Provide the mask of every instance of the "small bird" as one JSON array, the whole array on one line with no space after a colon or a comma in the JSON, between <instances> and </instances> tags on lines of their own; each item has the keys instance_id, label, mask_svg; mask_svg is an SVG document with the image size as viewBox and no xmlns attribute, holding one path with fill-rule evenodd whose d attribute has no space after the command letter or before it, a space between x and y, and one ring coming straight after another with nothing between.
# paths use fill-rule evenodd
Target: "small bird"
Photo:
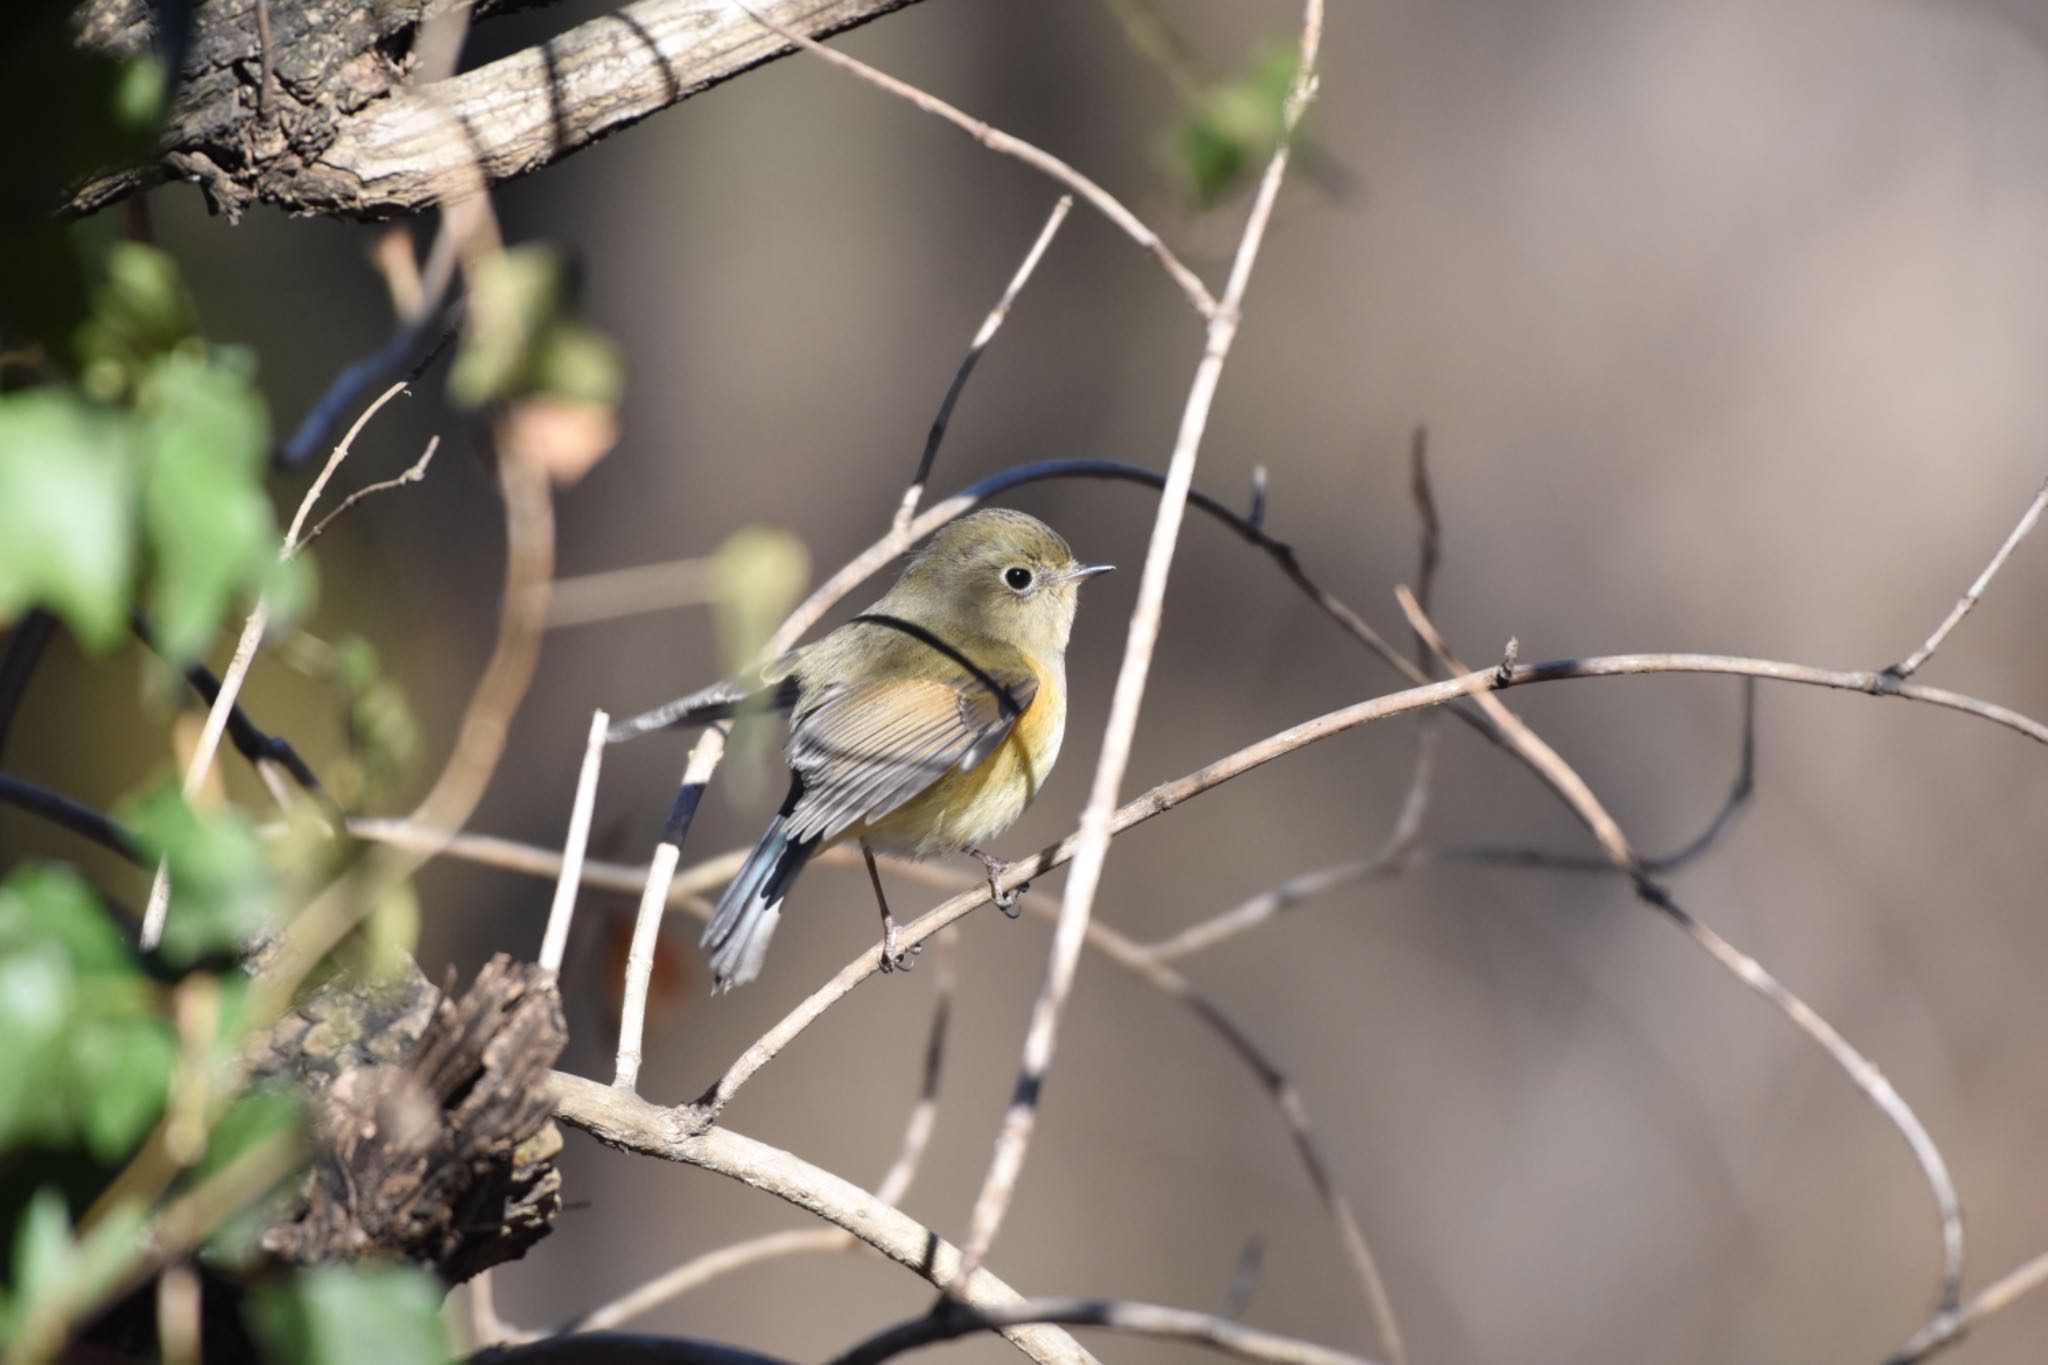
<instances>
[{"instance_id":1,"label":"small bird","mask_svg":"<svg viewBox=\"0 0 2048 1365\"><path fill-rule=\"evenodd\" d=\"M718 993L757 977L786 894L810 858L827 845L855 838L866 858L884 923L883 970L907 970L873 859L877 850L921 859L958 851L974 855L987 869L992 892L1007 862L982 847L1016 821L1039 791L1062 746L1067 701L1064 659L1082 582L1114 566L1077 563L1065 539L1033 517L1008 509L984 509L948 524L906 565L894 587L873 606L818 641L782 655L754 678L703 695L729 715L761 706L788 706L792 712L786 756L793 778L782 807L722 897L702 937ZM1014 890L996 902L1013 914Z\"/></svg>"}]
</instances>

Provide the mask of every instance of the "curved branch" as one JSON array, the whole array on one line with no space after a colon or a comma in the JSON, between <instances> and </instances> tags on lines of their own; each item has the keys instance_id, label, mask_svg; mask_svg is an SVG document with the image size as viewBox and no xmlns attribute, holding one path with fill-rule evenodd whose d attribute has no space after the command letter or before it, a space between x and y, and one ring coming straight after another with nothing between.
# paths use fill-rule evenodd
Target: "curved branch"
<instances>
[{"instance_id":1,"label":"curved branch","mask_svg":"<svg viewBox=\"0 0 2048 1365\"><path fill-rule=\"evenodd\" d=\"M678 1111L658 1107L637 1096L581 1077L555 1072L552 1077L557 1117L615 1148L700 1167L760 1189L835 1224L935 1284L944 1284L957 1276L961 1253L926 1227L849 1182L791 1154L725 1129L691 1133L679 1120ZM1041 1324L1008 1327L1003 1334L1023 1352L1044 1365L1095 1365L1094 1357L1062 1330ZM962 1300L975 1307L997 1312L1025 1302L1020 1294L984 1268L955 1288Z\"/></svg>"}]
</instances>

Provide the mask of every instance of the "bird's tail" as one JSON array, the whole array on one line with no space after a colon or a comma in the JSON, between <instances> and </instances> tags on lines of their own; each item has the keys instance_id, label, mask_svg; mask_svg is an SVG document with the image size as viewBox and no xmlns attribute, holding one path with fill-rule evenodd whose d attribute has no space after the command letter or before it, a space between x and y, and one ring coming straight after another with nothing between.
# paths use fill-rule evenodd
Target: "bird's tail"
<instances>
[{"instance_id":1,"label":"bird's tail","mask_svg":"<svg viewBox=\"0 0 2048 1365\"><path fill-rule=\"evenodd\" d=\"M779 917L783 896L819 845L816 839L793 841L786 832L786 816L779 813L724 893L700 942L708 950L716 994L750 981L758 975Z\"/></svg>"}]
</instances>

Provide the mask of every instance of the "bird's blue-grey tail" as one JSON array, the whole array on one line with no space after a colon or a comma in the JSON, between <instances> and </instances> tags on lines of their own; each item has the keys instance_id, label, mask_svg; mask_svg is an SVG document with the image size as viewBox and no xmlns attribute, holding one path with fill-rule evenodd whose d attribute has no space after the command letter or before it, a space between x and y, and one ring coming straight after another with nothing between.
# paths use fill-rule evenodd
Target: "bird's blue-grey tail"
<instances>
[{"instance_id":1,"label":"bird's blue-grey tail","mask_svg":"<svg viewBox=\"0 0 2048 1365\"><path fill-rule=\"evenodd\" d=\"M758 975L779 917L782 898L818 846L818 840L793 841L786 833L786 816L779 813L724 893L700 941L707 950L716 994L750 981Z\"/></svg>"}]
</instances>

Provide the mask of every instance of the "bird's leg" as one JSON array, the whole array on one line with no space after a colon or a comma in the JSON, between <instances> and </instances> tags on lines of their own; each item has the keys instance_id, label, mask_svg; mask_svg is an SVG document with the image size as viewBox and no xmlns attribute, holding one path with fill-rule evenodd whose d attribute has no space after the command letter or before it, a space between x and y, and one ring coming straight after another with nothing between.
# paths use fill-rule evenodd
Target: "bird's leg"
<instances>
[{"instance_id":1,"label":"bird's leg","mask_svg":"<svg viewBox=\"0 0 2048 1365\"><path fill-rule=\"evenodd\" d=\"M1007 890L1001 889L997 880L1013 865L1013 861L990 854L978 848L968 848L967 852L981 862L986 870L993 904L1009 918L1016 919L1022 912L1016 907L1020 896L1029 889L1029 881Z\"/></svg>"},{"instance_id":2,"label":"bird's leg","mask_svg":"<svg viewBox=\"0 0 2048 1365\"><path fill-rule=\"evenodd\" d=\"M899 953L896 946L898 927L889 910L874 854L865 841L861 841L861 848L880 911L884 937L880 968L881 972L900 971L908 972L914 965L911 958L922 951L922 943L912 945L907 952Z\"/></svg>"}]
</instances>

